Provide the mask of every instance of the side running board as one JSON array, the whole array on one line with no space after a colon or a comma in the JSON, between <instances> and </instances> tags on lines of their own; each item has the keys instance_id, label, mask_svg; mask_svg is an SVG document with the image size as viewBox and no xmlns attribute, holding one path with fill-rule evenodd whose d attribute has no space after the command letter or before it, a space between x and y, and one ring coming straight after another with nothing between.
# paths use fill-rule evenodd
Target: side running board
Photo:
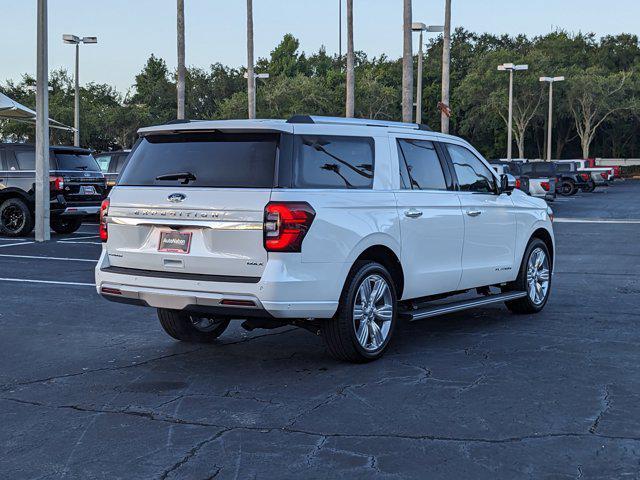
<instances>
[{"instance_id":1,"label":"side running board","mask_svg":"<svg viewBox=\"0 0 640 480\"><path fill-rule=\"evenodd\" d=\"M401 317L410 321L414 321L460 311L468 309L496 303L519 299L525 297L528 293L520 291L489 295L484 297L465 300L446 304L434 305L412 310L408 310L401 312Z\"/></svg>"}]
</instances>

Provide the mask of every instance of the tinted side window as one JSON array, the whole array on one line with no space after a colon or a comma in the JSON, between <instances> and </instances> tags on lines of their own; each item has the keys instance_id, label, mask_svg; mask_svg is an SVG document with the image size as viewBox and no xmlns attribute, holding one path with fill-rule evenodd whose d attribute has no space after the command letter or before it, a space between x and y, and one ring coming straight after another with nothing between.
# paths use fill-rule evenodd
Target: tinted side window
<instances>
[{"instance_id":1,"label":"tinted side window","mask_svg":"<svg viewBox=\"0 0 640 480\"><path fill-rule=\"evenodd\" d=\"M457 145L449 144L445 144L451 157L458 180L459 186L461 191L479 192L486 193L495 193L495 183L493 174L485 164L468 149Z\"/></svg>"},{"instance_id":2,"label":"tinted side window","mask_svg":"<svg viewBox=\"0 0 640 480\"><path fill-rule=\"evenodd\" d=\"M401 139L397 141L400 169L401 187L405 189L425 189L446 190L447 188L445 179L441 164L433 142L420 140L406 139Z\"/></svg>"},{"instance_id":3,"label":"tinted side window","mask_svg":"<svg viewBox=\"0 0 640 480\"><path fill-rule=\"evenodd\" d=\"M18 169L21 170L35 170L35 150L25 150L19 149L15 151L15 156L17 161Z\"/></svg>"},{"instance_id":4,"label":"tinted side window","mask_svg":"<svg viewBox=\"0 0 640 480\"><path fill-rule=\"evenodd\" d=\"M303 135L296 136L292 187L297 188L356 188L363 189L372 188L374 168L374 142L372 138L364 137L318 136Z\"/></svg>"},{"instance_id":5,"label":"tinted side window","mask_svg":"<svg viewBox=\"0 0 640 480\"><path fill-rule=\"evenodd\" d=\"M122 154L112 161L112 165L115 164L113 171L117 173L120 173L123 169L125 164L128 157L128 155L126 154Z\"/></svg>"}]
</instances>

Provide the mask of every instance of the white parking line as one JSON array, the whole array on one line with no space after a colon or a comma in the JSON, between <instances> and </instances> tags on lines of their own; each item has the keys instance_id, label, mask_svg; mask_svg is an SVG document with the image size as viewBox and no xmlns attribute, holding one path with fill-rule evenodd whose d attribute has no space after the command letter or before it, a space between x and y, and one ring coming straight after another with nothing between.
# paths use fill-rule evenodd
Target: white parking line
<instances>
[{"instance_id":1,"label":"white parking line","mask_svg":"<svg viewBox=\"0 0 640 480\"><path fill-rule=\"evenodd\" d=\"M91 239L95 238L99 238L99 235L91 235L93 236L75 237L74 237L71 239L58 240L59 243L63 242L79 240Z\"/></svg>"},{"instance_id":2,"label":"white parking line","mask_svg":"<svg viewBox=\"0 0 640 480\"><path fill-rule=\"evenodd\" d=\"M15 258L33 259L44 260L69 261L88 262L96 264L98 260L88 259L75 258L57 257L41 256L27 255L5 254L0 254L0 257Z\"/></svg>"},{"instance_id":3,"label":"white parking line","mask_svg":"<svg viewBox=\"0 0 640 480\"><path fill-rule=\"evenodd\" d=\"M640 219L594 219L566 218L556 217L553 222L562 223L586 223L619 224L640 224Z\"/></svg>"},{"instance_id":4,"label":"white parking line","mask_svg":"<svg viewBox=\"0 0 640 480\"><path fill-rule=\"evenodd\" d=\"M83 286L88 286L95 287L95 284L91 283L69 282L57 281L41 280L27 279L5 278L0 278L0 281L10 282L25 283L53 284L60 285Z\"/></svg>"},{"instance_id":5,"label":"white parking line","mask_svg":"<svg viewBox=\"0 0 640 480\"><path fill-rule=\"evenodd\" d=\"M0 245L0 248L9 247L14 246L32 244L36 242L30 241L28 242L23 242L7 244Z\"/></svg>"},{"instance_id":6,"label":"white parking line","mask_svg":"<svg viewBox=\"0 0 640 480\"><path fill-rule=\"evenodd\" d=\"M55 243L64 244L86 244L101 245L104 243L100 242L80 241L58 241Z\"/></svg>"}]
</instances>

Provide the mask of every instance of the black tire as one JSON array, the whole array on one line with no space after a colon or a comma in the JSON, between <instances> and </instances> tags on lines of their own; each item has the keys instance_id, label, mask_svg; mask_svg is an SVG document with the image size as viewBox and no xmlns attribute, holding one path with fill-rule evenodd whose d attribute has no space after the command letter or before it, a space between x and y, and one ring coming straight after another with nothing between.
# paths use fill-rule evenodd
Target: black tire
<instances>
[{"instance_id":1,"label":"black tire","mask_svg":"<svg viewBox=\"0 0 640 480\"><path fill-rule=\"evenodd\" d=\"M13 237L17 237L29 235L33 229L34 225L33 215L25 202L18 198L9 198L0 205L0 233L6 236Z\"/></svg>"},{"instance_id":2,"label":"black tire","mask_svg":"<svg viewBox=\"0 0 640 480\"><path fill-rule=\"evenodd\" d=\"M228 319L210 319L213 323L206 328L196 326L198 322L209 320L208 317L202 317L179 311L167 309L159 308L157 314L161 325L167 334L175 339L186 342L195 343L210 343L217 339L227 328L230 322Z\"/></svg>"},{"instance_id":3,"label":"black tire","mask_svg":"<svg viewBox=\"0 0 640 480\"><path fill-rule=\"evenodd\" d=\"M353 267L344 285L336 315L332 319L324 320L322 324L322 334L328 350L331 356L338 360L356 363L363 363L378 359L384 354L393 336L397 320L397 299L396 288L391 276L385 267L377 262L369 261L359 261ZM384 291L384 297L375 302L368 311L364 308L361 320L354 318L354 310L357 301L362 301L358 291L365 282L372 282L376 285L377 279L383 279L388 289ZM391 314L386 313L385 317L390 317L390 320L381 320L374 311L382 304L391 306ZM362 346L358 339L356 323L362 328L366 338L365 343L371 340L369 349ZM382 339L379 345L374 345L373 328L372 322L376 323Z\"/></svg>"},{"instance_id":4,"label":"black tire","mask_svg":"<svg viewBox=\"0 0 640 480\"><path fill-rule=\"evenodd\" d=\"M566 179L564 180L563 180L558 191L559 194L563 196L570 196L574 195L577 191L577 188L574 181L570 179Z\"/></svg>"},{"instance_id":5,"label":"black tire","mask_svg":"<svg viewBox=\"0 0 640 480\"><path fill-rule=\"evenodd\" d=\"M586 187L583 188L583 191L589 193L593 192L596 188L596 185L594 180L592 178L588 183Z\"/></svg>"},{"instance_id":6,"label":"black tire","mask_svg":"<svg viewBox=\"0 0 640 480\"><path fill-rule=\"evenodd\" d=\"M51 217L51 228L56 232L60 234L69 234L74 232L78 230L82 224L82 218L73 218L55 217Z\"/></svg>"},{"instance_id":7,"label":"black tire","mask_svg":"<svg viewBox=\"0 0 640 480\"><path fill-rule=\"evenodd\" d=\"M552 271L552 260L546 245L540 238L533 238L529 243L523 257L518 275L515 281L508 284L504 291L523 291L527 292L527 296L504 303L511 312L519 314L527 314L538 313L543 309L547 302L551 292L552 280L551 269ZM548 284L547 289L541 302L535 302L531 297L529 293L529 287L527 277L529 261L532 256L538 249L542 250L546 256L548 263Z\"/></svg>"}]
</instances>

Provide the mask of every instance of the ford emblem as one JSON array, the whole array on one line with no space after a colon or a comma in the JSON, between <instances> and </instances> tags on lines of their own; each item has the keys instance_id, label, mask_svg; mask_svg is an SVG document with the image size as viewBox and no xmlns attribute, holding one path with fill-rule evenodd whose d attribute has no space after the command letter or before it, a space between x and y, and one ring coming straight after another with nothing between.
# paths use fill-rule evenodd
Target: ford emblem
<instances>
[{"instance_id":1,"label":"ford emblem","mask_svg":"<svg viewBox=\"0 0 640 480\"><path fill-rule=\"evenodd\" d=\"M186 197L187 196L181 193L173 193L168 196L168 200L173 203L179 203L185 200Z\"/></svg>"}]
</instances>

